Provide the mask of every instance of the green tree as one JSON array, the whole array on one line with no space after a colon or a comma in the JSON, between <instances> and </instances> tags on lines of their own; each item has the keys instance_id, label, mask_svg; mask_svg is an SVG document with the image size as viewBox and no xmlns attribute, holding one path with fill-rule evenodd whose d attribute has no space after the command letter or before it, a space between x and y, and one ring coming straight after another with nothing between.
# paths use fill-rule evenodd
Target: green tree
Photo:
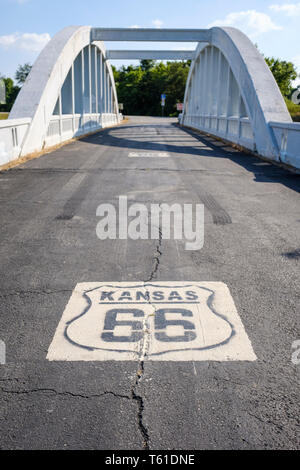
<instances>
[{"instance_id":1,"label":"green tree","mask_svg":"<svg viewBox=\"0 0 300 470\"><path fill-rule=\"evenodd\" d=\"M5 84L6 94L6 104L4 104L0 105L0 111L3 112L10 112L11 109L20 90L20 87L16 86L11 78L3 78Z\"/></svg>"},{"instance_id":2,"label":"green tree","mask_svg":"<svg viewBox=\"0 0 300 470\"><path fill-rule=\"evenodd\" d=\"M287 98L291 95L293 88L292 82L297 78L297 73L294 63L285 61L272 57L270 58L265 58L266 61L280 89L283 96Z\"/></svg>"},{"instance_id":3,"label":"green tree","mask_svg":"<svg viewBox=\"0 0 300 470\"><path fill-rule=\"evenodd\" d=\"M118 101L124 104L124 113L133 115L134 114L139 114L140 102L139 104L138 85L142 77L143 73L140 67L135 67L131 65L127 67L123 66L118 70L113 69L116 86L118 94Z\"/></svg>"},{"instance_id":4,"label":"green tree","mask_svg":"<svg viewBox=\"0 0 300 470\"><path fill-rule=\"evenodd\" d=\"M140 66L143 72L144 71L148 71L154 67L155 65L155 60L147 60L145 59L140 61Z\"/></svg>"},{"instance_id":5,"label":"green tree","mask_svg":"<svg viewBox=\"0 0 300 470\"><path fill-rule=\"evenodd\" d=\"M189 63L183 61L181 62L169 62L167 65L168 69L166 89L167 100L166 101L166 111L168 115L178 115L176 104L183 102L187 79L189 71Z\"/></svg>"},{"instance_id":6,"label":"green tree","mask_svg":"<svg viewBox=\"0 0 300 470\"><path fill-rule=\"evenodd\" d=\"M17 70L15 74L15 78L17 81L18 85L22 85L26 80L26 79L32 68L32 65L28 63L23 64L25 65L19 65Z\"/></svg>"},{"instance_id":7,"label":"green tree","mask_svg":"<svg viewBox=\"0 0 300 470\"><path fill-rule=\"evenodd\" d=\"M165 93L166 97L165 116L177 115L176 103L183 101L186 82L189 70L190 61L174 62L156 62L152 60L142 60L139 66L122 67L118 70L113 68L119 102L124 103L124 114L135 115L152 115L157 116L161 115L161 94Z\"/></svg>"}]
</instances>

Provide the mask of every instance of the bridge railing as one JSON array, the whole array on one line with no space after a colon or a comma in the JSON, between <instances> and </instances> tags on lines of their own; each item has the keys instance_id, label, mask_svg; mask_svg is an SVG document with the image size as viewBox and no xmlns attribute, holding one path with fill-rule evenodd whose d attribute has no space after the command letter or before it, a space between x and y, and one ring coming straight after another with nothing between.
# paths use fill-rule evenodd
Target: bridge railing
<instances>
[{"instance_id":1,"label":"bridge railing","mask_svg":"<svg viewBox=\"0 0 300 470\"><path fill-rule=\"evenodd\" d=\"M300 170L300 149L299 145L300 141L300 123L292 123L270 122L270 125L273 130L278 146L280 150L280 160L284 163L294 167Z\"/></svg>"},{"instance_id":2,"label":"bridge railing","mask_svg":"<svg viewBox=\"0 0 300 470\"><path fill-rule=\"evenodd\" d=\"M279 148L269 122L291 123L291 118L281 93L272 74L263 57L252 42L240 31L234 28L216 28L211 29L211 38L209 44L199 44L196 51L194 60L191 65L186 87L183 115L181 120L182 124L190 126L246 148L270 160L279 161L280 156Z\"/></svg>"},{"instance_id":3,"label":"bridge railing","mask_svg":"<svg viewBox=\"0 0 300 470\"><path fill-rule=\"evenodd\" d=\"M93 132L105 127L117 124L121 119L121 117L115 114L110 113L100 114L93 113L91 114L57 115L52 116L49 124L45 141L45 146L47 147L52 146L82 135L88 134L89 132Z\"/></svg>"},{"instance_id":4,"label":"bridge railing","mask_svg":"<svg viewBox=\"0 0 300 470\"><path fill-rule=\"evenodd\" d=\"M226 140L234 142L250 150L255 150L255 143L250 121L248 118L238 117L231 117L207 115L187 115L184 119L184 125L192 127L216 136Z\"/></svg>"},{"instance_id":5,"label":"bridge railing","mask_svg":"<svg viewBox=\"0 0 300 470\"><path fill-rule=\"evenodd\" d=\"M115 125L122 121L124 116L111 113L99 114L93 114L55 115L51 117L45 138L43 148L45 149L71 139L75 137L79 137L106 127ZM31 118L24 118L20 119L13 119L0 121L0 166L4 165L20 157L21 155L22 147L31 123Z\"/></svg>"},{"instance_id":6,"label":"bridge railing","mask_svg":"<svg viewBox=\"0 0 300 470\"><path fill-rule=\"evenodd\" d=\"M31 122L31 118L22 118L20 119L16 119L6 120L0 121L0 165L6 164L15 159L19 158L22 148L23 143L27 134Z\"/></svg>"}]
</instances>

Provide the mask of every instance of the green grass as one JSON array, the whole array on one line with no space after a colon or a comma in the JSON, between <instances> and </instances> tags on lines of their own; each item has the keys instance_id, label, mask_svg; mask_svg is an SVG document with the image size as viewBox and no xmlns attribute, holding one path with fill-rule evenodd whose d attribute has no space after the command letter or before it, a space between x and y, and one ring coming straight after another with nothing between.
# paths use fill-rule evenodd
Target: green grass
<instances>
[{"instance_id":1,"label":"green grass","mask_svg":"<svg viewBox=\"0 0 300 470\"><path fill-rule=\"evenodd\" d=\"M0 120L3 120L8 118L9 113L5 112L0 112Z\"/></svg>"},{"instance_id":2,"label":"green grass","mask_svg":"<svg viewBox=\"0 0 300 470\"><path fill-rule=\"evenodd\" d=\"M288 109L294 122L300 122L300 105L298 105L294 104L291 100L285 98L285 101Z\"/></svg>"}]
</instances>

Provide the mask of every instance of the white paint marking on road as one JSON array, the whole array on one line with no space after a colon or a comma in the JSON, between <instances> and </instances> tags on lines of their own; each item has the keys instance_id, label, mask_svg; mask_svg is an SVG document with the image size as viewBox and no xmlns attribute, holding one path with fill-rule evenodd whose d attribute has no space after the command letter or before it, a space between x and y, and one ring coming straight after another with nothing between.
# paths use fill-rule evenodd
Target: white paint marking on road
<instances>
[{"instance_id":1,"label":"white paint marking on road","mask_svg":"<svg viewBox=\"0 0 300 470\"><path fill-rule=\"evenodd\" d=\"M133 158L167 158L171 156L166 152L130 152L128 155L128 157Z\"/></svg>"},{"instance_id":2,"label":"white paint marking on road","mask_svg":"<svg viewBox=\"0 0 300 470\"><path fill-rule=\"evenodd\" d=\"M218 282L153 282L149 283L139 282L95 282L77 284L62 316L47 354L47 359L51 361L102 361L111 360L118 361L139 360L166 361L255 361L256 357L228 289L225 284Z\"/></svg>"}]
</instances>

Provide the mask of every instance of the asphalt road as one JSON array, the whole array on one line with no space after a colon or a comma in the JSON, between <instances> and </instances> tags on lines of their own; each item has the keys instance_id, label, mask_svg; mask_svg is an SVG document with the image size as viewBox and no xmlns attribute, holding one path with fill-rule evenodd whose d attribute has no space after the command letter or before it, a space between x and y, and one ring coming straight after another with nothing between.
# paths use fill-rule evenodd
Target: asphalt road
<instances>
[{"instance_id":1,"label":"asphalt road","mask_svg":"<svg viewBox=\"0 0 300 470\"><path fill-rule=\"evenodd\" d=\"M131 118L129 122L82 139L13 169L0 173L1 244L0 249L0 339L6 343L6 365L0 365L0 448L8 449L299 449L299 366L292 363L292 343L300 338L299 322L300 246L299 176L187 130L177 128L173 119ZM256 356L257 361L84 361L47 361L47 351L76 283L150 281L201 281L222 282L227 285ZM129 201L144 203L203 203L205 207L205 241L202 250L187 251L182 240L99 240L96 235L98 204L106 202L117 204L118 195L127 195ZM168 153L168 158L155 157L129 158L129 152Z\"/></svg>"}]
</instances>

